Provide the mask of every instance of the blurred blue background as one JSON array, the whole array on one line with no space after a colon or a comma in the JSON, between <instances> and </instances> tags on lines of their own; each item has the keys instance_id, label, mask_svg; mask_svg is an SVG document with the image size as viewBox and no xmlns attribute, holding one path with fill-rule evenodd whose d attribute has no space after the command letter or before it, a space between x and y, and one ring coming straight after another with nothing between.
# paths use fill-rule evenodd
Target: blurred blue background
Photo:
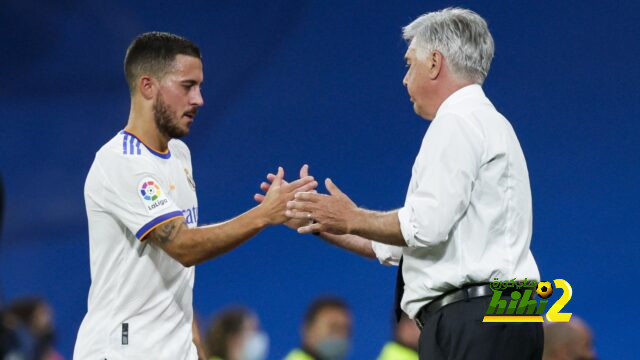
<instances>
[{"instance_id":1,"label":"blurred blue background","mask_svg":"<svg viewBox=\"0 0 640 360\"><path fill-rule=\"evenodd\" d=\"M330 177L360 205L373 209L390 209L402 206L412 164L428 123L414 115L403 85L405 44L400 29L422 13L450 6L465 6L477 11L487 20L496 42L496 54L484 89L497 108L512 122L527 157L534 202L534 229L532 249L545 281L563 277L573 285L573 297L564 310L583 317L594 328L597 349L602 358L634 358L637 335L638 292L633 275L638 267L640 222L639 69L640 47L639 2L571 1L556 2L328 1L210 2L131 1L89 2L74 1L4 0L0 9L0 30L3 38L0 55L0 169L7 189L5 225L0 244L0 292L5 302L22 295L39 294L49 299L55 311L60 351L69 358L84 313L89 285L88 240L82 186L96 150L125 125L130 102L121 67L126 47L137 33L154 30L173 32L191 38L202 48L205 73L204 104L186 141L191 148L195 179L198 185L201 225L228 219L254 205L252 197L264 175L282 165L291 179L306 161L317 178ZM299 324L308 302L320 294L336 294L345 298L353 309L355 323L352 359L373 359L389 336L395 270L341 251L312 236L299 236L285 227L268 229L230 254L198 266L194 298L203 326L214 312L228 304L243 303L257 310L271 339L270 358L277 359L299 343Z\"/></svg>"}]
</instances>

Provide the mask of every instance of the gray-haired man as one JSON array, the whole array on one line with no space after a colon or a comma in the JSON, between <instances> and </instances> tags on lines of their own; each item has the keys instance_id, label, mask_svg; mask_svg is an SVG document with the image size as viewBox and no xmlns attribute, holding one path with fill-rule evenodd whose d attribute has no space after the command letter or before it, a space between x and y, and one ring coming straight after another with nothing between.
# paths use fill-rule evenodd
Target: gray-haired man
<instances>
[{"instance_id":1,"label":"gray-haired man","mask_svg":"<svg viewBox=\"0 0 640 360\"><path fill-rule=\"evenodd\" d=\"M525 159L512 127L485 96L481 86L488 72L494 51L493 40L484 20L472 11L452 8L423 15L404 28L404 38L410 43L405 57L409 67L403 82L407 88L416 113L431 122L416 159L404 206L388 213L359 209L329 178L324 182L330 194L300 193L289 203L287 215L293 218L313 220L310 224L299 228L299 233L319 233L325 240L365 256L378 257L382 263L398 264L402 258L401 269L405 283L401 303L402 309L424 327L420 339L420 359L532 359L541 357L543 342L542 326L538 323L483 323L482 319L490 303L492 292L487 284L495 278L506 279L518 278L539 279L538 269L530 250L532 223L531 193Z\"/></svg>"}]
</instances>

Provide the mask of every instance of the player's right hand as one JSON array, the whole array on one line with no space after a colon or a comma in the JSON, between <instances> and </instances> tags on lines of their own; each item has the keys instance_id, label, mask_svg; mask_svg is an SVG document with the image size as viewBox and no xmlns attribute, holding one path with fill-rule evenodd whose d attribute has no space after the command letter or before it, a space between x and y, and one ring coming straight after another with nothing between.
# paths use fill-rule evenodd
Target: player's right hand
<instances>
[{"instance_id":1,"label":"player's right hand","mask_svg":"<svg viewBox=\"0 0 640 360\"><path fill-rule=\"evenodd\" d=\"M303 175L303 169L305 169L304 174L301 178L290 183L284 182L284 169L280 166L276 175L271 174L267 175L273 175L271 183L267 186L265 195L256 194L254 197L260 203L259 207L263 209L268 223L271 224L281 224L287 222L290 218L285 215L287 202L292 200L297 192L315 191L318 184L312 176L308 176L308 166L301 169L301 175Z\"/></svg>"},{"instance_id":2,"label":"player's right hand","mask_svg":"<svg viewBox=\"0 0 640 360\"><path fill-rule=\"evenodd\" d=\"M290 218L288 221L284 222L284 225L294 230L296 230L303 226L309 225L309 220L302 219ZM261 190L266 193L269 189L276 176L275 174L269 173L266 177L268 182L263 182L259 185ZM309 166L305 163L300 169L299 173L300 179L304 178L309 176ZM256 193L254 196L255 202L261 203L264 199L266 195ZM287 184L287 181L283 179L283 184ZM314 189L313 192L317 192Z\"/></svg>"}]
</instances>

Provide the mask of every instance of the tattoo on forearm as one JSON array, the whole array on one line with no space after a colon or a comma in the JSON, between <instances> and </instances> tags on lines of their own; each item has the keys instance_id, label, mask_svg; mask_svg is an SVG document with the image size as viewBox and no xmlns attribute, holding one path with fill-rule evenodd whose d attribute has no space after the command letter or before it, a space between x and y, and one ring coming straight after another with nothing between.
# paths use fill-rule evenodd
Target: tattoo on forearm
<instances>
[{"instance_id":1,"label":"tattoo on forearm","mask_svg":"<svg viewBox=\"0 0 640 360\"><path fill-rule=\"evenodd\" d=\"M186 228L186 224L184 220L179 221L171 221L161 225L154 229L150 234L152 239L163 244L165 244L175 239L182 229Z\"/></svg>"}]
</instances>

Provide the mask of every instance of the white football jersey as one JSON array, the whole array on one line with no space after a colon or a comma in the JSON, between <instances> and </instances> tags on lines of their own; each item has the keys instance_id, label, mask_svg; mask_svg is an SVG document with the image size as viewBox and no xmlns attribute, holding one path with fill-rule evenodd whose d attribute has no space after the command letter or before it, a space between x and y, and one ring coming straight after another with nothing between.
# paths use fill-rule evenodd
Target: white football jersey
<instances>
[{"instance_id":1,"label":"white football jersey","mask_svg":"<svg viewBox=\"0 0 640 360\"><path fill-rule=\"evenodd\" d=\"M194 267L186 268L158 247L144 240L145 236L159 224L183 216L189 227L197 227L197 202L189 149L183 142L175 139L169 142L167 152L162 153L149 148L134 135L123 130L98 151L86 180L84 192L89 230L91 285L88 298L88 310L80 327L74 350L74 359L197 359L197 351L192 340Z\"/></svg>"}]
</instances>

